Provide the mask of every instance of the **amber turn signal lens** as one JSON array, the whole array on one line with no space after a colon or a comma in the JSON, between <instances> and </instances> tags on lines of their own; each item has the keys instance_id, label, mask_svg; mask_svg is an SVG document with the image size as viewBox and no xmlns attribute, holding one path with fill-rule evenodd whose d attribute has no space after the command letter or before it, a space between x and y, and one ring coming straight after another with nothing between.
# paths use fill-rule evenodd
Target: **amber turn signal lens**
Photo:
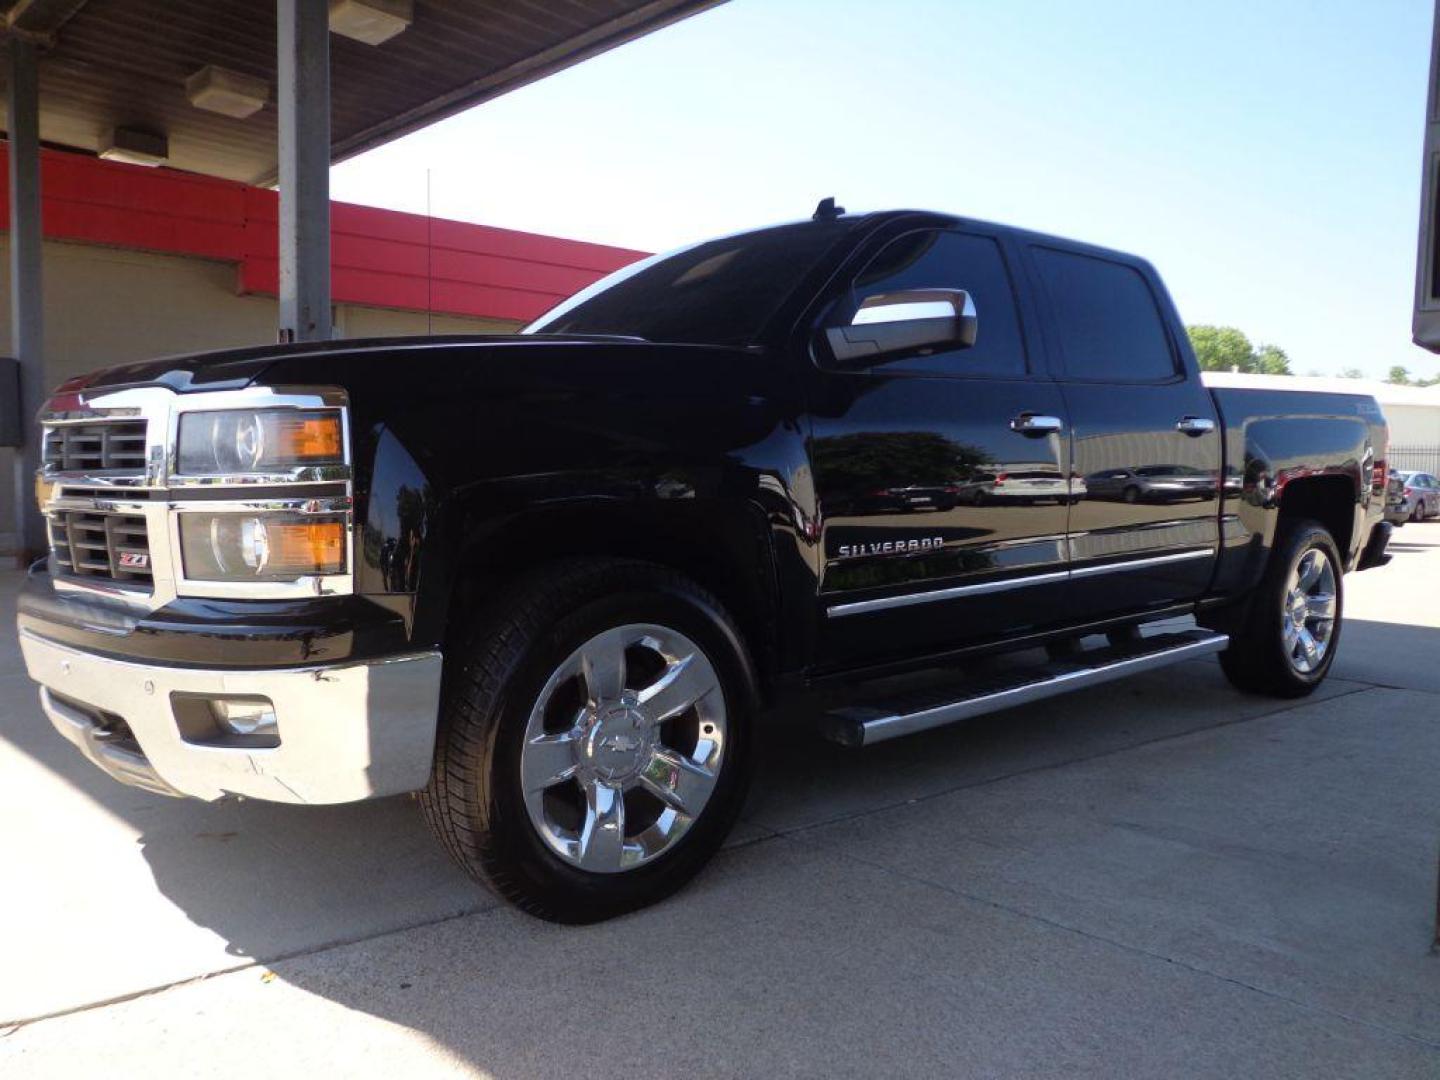
<instances>
[{"instance_id":1,"label":"amber turn signal lens","mask_svg":"<svg viewBox=\"0 0 1440 1080\"><path fill-rule=\"evenodd\" d=\"M301 575L335 573L344 568L344 528L340 521L268 524L264 528L268 536L269 557L267 568L272 573Z\"/></svg>"},{"instance_id":2,"label":"amber turn signal lens","mask_svg":"<svg viewBox=\"0 0 1440 1080\"><path fill-rule=\"evenodd\" d=\"M274 451L277 458L299 464L333 462L343 459L341 447L341 424L338 414L301 414L282 416L275 425L276 446Z\"/></svg>"}]
</instances>

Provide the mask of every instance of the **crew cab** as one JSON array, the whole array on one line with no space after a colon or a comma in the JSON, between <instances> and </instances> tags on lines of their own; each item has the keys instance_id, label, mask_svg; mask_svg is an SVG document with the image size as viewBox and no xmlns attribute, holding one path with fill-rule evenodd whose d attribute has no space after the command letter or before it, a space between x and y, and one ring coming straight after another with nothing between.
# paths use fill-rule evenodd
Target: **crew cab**
<instances>
[{"instance_id":1,"label":"crew cab","mask_svg":"<svg viewBox=\"0 0 1440 1080\"><path fill-rule=\"evenodd\" d=\"M1342 625L1344 573L1385 562L1386 425L1374 400L1362 395L1206 388L1166 288L1145 260L1087 244L925 211L847 215L826 201L811 220L715 239L639 262L581 292L516 336L359 340L250 348L109 369L61 385L45 410L39 491L52 547L29 572L18 607L19 641L46 714L60 733L115 779L169 795L331 803L416 792L427 823L462 868L532 913L559 921L589 922L653 902L681 886L712 856L740 811L763 717L825 699L818 736L856 747L1211 653L1241 690L1290 697L1312 692L1334 662ZM938 668L924 695L878 689L877 677ZM1034 661L994 670L986 654L1020 649ZM1193 630L1146 625L1193 615Z\"/></svg>"}]
</instances>

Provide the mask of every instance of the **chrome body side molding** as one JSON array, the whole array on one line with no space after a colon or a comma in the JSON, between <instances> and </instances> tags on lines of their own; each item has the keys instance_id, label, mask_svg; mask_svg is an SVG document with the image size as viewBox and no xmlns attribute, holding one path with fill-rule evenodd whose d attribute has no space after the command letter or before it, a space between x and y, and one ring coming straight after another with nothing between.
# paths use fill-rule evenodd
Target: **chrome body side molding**
<instances>
[{"instance_id":1,"label":"chrome body side molding","mask_svg":"<svg viewBox=\"0 0 1440 1080\"><path fill-rule=\"evenodd\" d=\"M1216 548L1209 547L1196 550L1031 575L868 600L839 603L826 608L827 617L834 618L917 605L1061 582L1071 578L1090 577L1215 556Z\"/></svg>"}]
</instances>

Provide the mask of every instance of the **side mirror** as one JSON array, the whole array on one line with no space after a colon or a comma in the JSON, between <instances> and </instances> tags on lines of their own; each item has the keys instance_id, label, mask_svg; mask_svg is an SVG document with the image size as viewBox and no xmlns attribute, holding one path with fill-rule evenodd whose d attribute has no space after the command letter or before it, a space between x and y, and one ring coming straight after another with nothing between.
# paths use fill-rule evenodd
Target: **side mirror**
<instances>
[{"instance_id":1,"label":"side mirror","mask_svg":"<svg viewBox=\"0 0 1440 1080\"><path fill-rule=\"evenodd\" d=\"M862 303L849 326L830 327L824 332L838 365L845 367L865 367L927 348L957 349L973 346L978 332L978 319L973 301L967 291L950 289L916 289L870 296Z\"/></svg>"}]
</instances>

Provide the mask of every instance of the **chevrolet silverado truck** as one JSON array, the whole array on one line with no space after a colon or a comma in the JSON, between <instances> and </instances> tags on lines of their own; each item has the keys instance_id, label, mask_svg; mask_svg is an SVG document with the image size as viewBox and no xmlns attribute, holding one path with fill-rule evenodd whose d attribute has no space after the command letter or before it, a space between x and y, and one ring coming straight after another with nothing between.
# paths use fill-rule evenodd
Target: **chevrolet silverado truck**
<instances>
[{"instance_id":1,"label":"chevrolet silverado truck","mask_svg":"<svg viewBox=\"0 0 1440 1080\"><path fill-rule=\"evenodd\" d=\"M1240 690L1291 698L1311 692L1331 668L1340 642L1344 573L1385 562L1386 425L1369 396L1205 388L1173 302L1149 263L1108 249L925 211L847 215L826 201L810 220L718 239L639 262L582 291L515 336L358 340L260 347L116 367L66 382L47 403L37 492L48 524L49 556L30 568L17 609L20 646L50 722L114 779L167 795L327 804L414 792L428 826L463 869L527 911L556 921L591 922L659 900L691 878L717 849L740 811L765 716L815 714L819 737L858 747L1212 653ZM1135 496L1110 476L1182 477ZM923 694L889 677L929 669Z\"/></svg>"}]
</instances>

